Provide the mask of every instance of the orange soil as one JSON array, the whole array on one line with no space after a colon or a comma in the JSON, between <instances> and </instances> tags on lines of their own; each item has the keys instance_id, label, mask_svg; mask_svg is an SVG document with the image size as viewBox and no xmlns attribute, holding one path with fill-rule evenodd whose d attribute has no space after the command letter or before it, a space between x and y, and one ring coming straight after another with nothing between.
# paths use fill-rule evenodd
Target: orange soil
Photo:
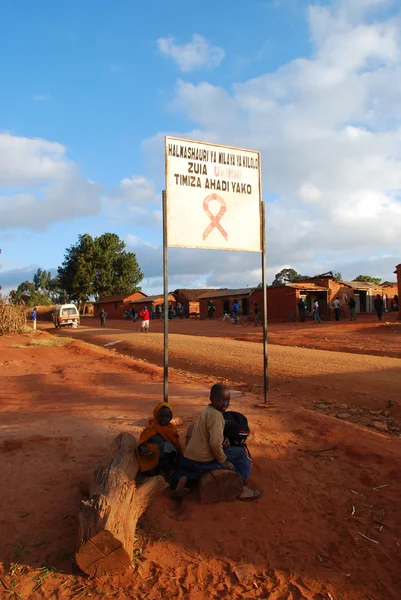
<instances>
[{"instance_id":1,"label":"orange soil","mask_svg":"<svg viewBox=\"0 0 401 600\"><path fill-rule=\"evenodd\" d=\"M0 598L51 599L85 598L218 599L396 600L401 582L399 573L401 534L399 499L401 477L400 400L401 371L399 359L271 346L271 389L267 408L260 408L261 396L248 390L259 390L260 376L256 369L260 361L260 345L227 339L193 338L189 335L173 337L172 360L181 371L173 371L170 398L183 437L187 426L205 405L209 383L220 377L237 383L232 395L232 408L247 413L252 431L250 445L255 463L251 484L264 490L264 498L254 503L233 502L209 506L200 505L195 491L179 506L165 494L156 499L141 522L136 570L119 577L86 578L79 574L73 555L77 527L76 512L80 497L80 485L105 458L112 438L124 429L138 435L162 393L160 368L76 340L63 347L12 347L29 344L29 336L0 338L0 471L1 485L0 548ZM146 354L156 363L160 361L160 335L126 333L124 328L107 332L85 328L61 333L103 344L124 337L123 353ZM57 569L34 591L42 565ZM8 589L21 594L12 596Z\"/></svg>"}]
</instances>

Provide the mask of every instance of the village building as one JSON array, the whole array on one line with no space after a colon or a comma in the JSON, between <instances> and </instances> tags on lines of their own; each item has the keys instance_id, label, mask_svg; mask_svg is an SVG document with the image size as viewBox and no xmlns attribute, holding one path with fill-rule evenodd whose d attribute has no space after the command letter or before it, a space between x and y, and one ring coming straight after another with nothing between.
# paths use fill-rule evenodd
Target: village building
<instances>
[{"instance_id":1,"label":"village building","mask_svg":"<svg viewBox=\"0 0 401 600\"><path fill-rule=\"evenodd\" d=\"M146 298L146 294L140 291L129 294L123 294L105 297L102 298L94 303L94 316L98 318L100 313L103 309L106 312L109 319L122 319L124 316L124 312L130 310L131 306L130 302L139 299Z\"/></svg>"},{"instance_id":2,"label":"village building","mask_svg":"<svg viewBox=\"0 0 401 600\"><path fill-rule=\"evenodd\" d=\"M178 289L173 292L173 294L177 302L181 303L184 306L186 315L189 316L199 317L200 313L200 297L204 294L214 292L218 290L212 289L198 289Z\"/></svg>"},{"instance_id":3,"label":"village building","mask_svg":"<svg viewBox=\"0 0 401 600\"><path fill-rule=\"evenodd\" d=\"M397 265L395 273L397 274L397 282L398 291L397 296L398 304L399 320L401 320L401 308L400 304L401 292L401 264Z\"/></svg>"},{"instance_id":4,"label":"village building","mask_svg":"<svg viewBox=\"0 0 401 600\"><path fill-rule=\"evenodd\" d=\"M248 315L253 308L253 304L257 301L260 308L262 308L262 288L243 288L239 289L227 289L209 290L199 297L200 313L200 319L208 319L208 302L212 301L216 307L215 318L223 316L225 312L231 313L234 300L238 301L240 315ZM259 295L255 292L259 291Z\"/></svg>"},{"instance_id":5,"label":"village building","mask_svg":"<svg viewBox=\"0 0 401 600\"><path fill-rule=\"evenodd\" d=\"M143 298L136 299L130 302L130 308L131 310L135 307L139 315L146 305L150 313L153 305L155 308L155 318L161 318L162 309L164 304L164 294L159 294L157 295L147 296ZM173 294L169 293L168 296L168 301L172 306L175 310L176 303L176 299Z\"/></svg>"}]
</instances>

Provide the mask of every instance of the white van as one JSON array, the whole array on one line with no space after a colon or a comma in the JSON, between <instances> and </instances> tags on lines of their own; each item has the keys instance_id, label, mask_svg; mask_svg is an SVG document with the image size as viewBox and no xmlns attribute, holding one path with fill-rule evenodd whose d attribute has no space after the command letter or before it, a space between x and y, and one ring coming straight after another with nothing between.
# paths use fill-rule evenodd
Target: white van
<instances>
[{"instance_id":1,"label":"white van","mask_svg":"<svg viewBox=\"0 0 401 600\"><path fill-rule=\"evenodd\" d=\"M77 327L80 323L80 318L79 313L77 307L73 304L64 304L62 305L57 305L53 314L53 322L55 327L57 328L65 326Z\"/></svg>"}]
</instances>

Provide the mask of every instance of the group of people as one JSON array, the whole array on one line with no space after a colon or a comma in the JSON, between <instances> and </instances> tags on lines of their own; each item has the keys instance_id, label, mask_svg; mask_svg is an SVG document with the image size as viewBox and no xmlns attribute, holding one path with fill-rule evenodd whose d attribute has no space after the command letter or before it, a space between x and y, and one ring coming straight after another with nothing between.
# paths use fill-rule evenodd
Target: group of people
<instances>
[{"instance_id":1,"label":"group of people","mask_svg":"<svg viewBox=\"0 0 401 600\"><path fill-rule=\"evenodd\" d=\"M383 311L386 310L382 295L377 294L373 304L376 314L380 322L382 319ZM299 318L301 322L305 322L307 313L307 308L304 300L301 296L298 302L298 306ZM356 301L354 297L352 297L348 300L347 304L351 321L356 321ZM336 321L340 321L341 311L342 307L338 298L335 298L332 304ZM313 302L313 311L312 313L314 322L322 323L319 312L319 303L317 299ZM398 296L394 296L392 306L393 310L398 310Z\"/></svg>"},{"instance_id":2,"label":"group of people","mask_svg":"<svg viewBox=\"0 0 401 600\"><path fill-rule=\"evenodd\" d=\"M173 413L170 404L161 402L155 407L152 418L140 436L137 453L140 471L150 476L161 474L169 478L172 497L180 500L188 493L191 482L198 480L207 472L224 469L234 471L243 479L243 489L239 496L240 500L249 501L259 499L264 492L248 487L247 481L251 473L252 461L246 442L250 432L246 418L240 413L228 411L230 403L230 390L225 384L214 384L210 392L210 402L202 412L193 427L189 441L184 450L181 445L177 429L172 422Z\"/></svg>"}]
</instances>

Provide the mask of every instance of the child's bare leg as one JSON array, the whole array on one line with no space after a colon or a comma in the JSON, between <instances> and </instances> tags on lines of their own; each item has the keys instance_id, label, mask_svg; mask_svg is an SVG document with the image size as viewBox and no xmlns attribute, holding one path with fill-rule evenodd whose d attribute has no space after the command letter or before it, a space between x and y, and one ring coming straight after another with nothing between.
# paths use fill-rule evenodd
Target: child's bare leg
<instances>
[{"instance_id":1,"label":"child's bare leg","mask_svg":"<svg viewBox=\"0 0 401 600\"><path fill-rule=\"evenodd\" d=\"M186 488L187 481L187 477L183 476L179 478L178 483L176 488L172 493L172 497L176 499L180 499L184 497L188 492L188 488Z\"/></svg>"}]
</instances>

